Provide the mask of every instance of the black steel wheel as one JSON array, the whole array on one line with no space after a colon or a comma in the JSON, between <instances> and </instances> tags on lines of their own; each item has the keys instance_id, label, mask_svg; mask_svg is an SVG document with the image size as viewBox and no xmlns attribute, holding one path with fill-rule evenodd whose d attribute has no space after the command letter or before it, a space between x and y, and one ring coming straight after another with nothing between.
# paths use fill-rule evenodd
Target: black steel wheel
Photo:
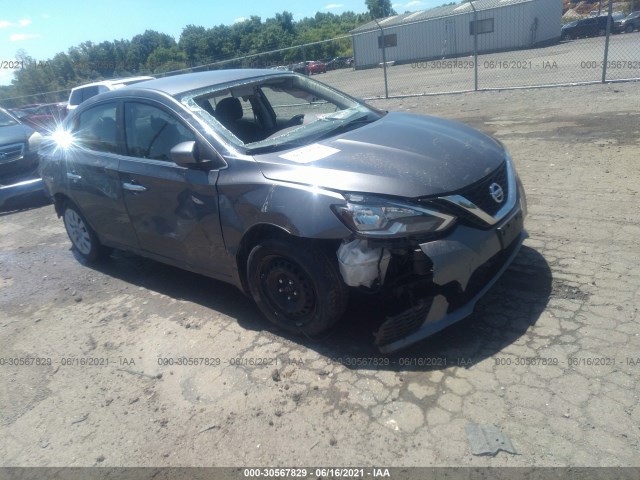
<instances>
[{"instance_id":1,"label":"black steel wheel","mask_svg":"<svg viewBox=\"0 0 640 480\"><path fill-rule=\"evenodd\" d=\"M331 258L323 249L306 246L295 240L288 241L284 240L269 239L261 242L252 249L247 262L247 278L251 294L261 311L271 322L288 331L312 336L325 332L339 320L343 314L348 300L348 289L341 278L336 259Z\"/></svg>"}]
</instances>

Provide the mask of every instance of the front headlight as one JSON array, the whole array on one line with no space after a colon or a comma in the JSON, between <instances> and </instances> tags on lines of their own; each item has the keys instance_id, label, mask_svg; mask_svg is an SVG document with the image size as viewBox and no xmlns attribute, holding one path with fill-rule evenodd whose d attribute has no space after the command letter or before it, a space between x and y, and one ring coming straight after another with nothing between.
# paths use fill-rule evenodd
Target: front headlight
<instances>
[{"instance_id":1,"label":"front headlight","mask_svg":"<svg viewBox=\"0 0 640 480\"><path fill-rule=\"evenodd\" d=\"M388 200L376 198L367 198L360 195L348 195L346 205L333 205L333 210L344 223L351 229L365 236L376 237L385 237L404 236L412 234L430 233L445 230L455 221L455 217L435 211Z\"/></svg>"},{"instance_id":2,"label":"front headlight","mask_svg":"<svg viewBox=\"0 0 640 480\"><path fill-rule=\"evenodd\" d=\"M28 147L29 151L36 152L37 152L42 142L42 136L41 134L37 132L33 132L31 136L29 137L28 142Z\"/></svg>"}]
</instances>

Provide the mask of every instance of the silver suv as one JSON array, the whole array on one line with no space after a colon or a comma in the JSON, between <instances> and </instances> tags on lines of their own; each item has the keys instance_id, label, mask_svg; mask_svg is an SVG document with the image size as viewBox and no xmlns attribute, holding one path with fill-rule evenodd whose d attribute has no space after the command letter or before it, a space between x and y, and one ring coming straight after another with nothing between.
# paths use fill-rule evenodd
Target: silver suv
<instances>
[{"instance_id":1,"label":"silver suv","mask_svg":"<svg viewBox=\"0 0 640 480\"><path fill-rule=\"evenodd\" d=\"M153 77L147 76L136 76L138 77L133 77L100 81L90 83L76 87L71 90L68 102L67 109L70 112L83 102L94 96L108 91L115 90L122 87L140 82L153 79Z\"/></svg>"}]
</instances>

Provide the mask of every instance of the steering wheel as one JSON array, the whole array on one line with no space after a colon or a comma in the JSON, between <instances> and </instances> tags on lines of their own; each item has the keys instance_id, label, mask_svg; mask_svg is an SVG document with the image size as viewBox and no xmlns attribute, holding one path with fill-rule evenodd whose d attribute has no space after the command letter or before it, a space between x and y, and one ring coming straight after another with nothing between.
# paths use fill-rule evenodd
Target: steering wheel
<instances>
[{"instance_id":1,"label":"steering wheel","mask_svg":"<svg viewBox=\"0 0 640 480\"><path fill-rule=\"evenodd\" d=\"M293 126L300 125L302 124L304 120L305 114L299 114L294 116L289 120L287 122L284 126L284 128L287 128Z\"/></svg>"}]
</instances>

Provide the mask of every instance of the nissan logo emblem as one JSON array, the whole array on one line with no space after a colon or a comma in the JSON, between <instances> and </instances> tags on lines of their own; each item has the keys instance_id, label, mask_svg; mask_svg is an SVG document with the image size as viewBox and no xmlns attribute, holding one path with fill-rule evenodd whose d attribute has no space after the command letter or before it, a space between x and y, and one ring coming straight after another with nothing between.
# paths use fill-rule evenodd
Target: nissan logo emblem
<instances>
[{"instance_id":1,"label":"nissan logo emblem","mask_svg":"<svg viewBox=\"0 0 640 480\"><path fill-rule=\"evenodd\" d=\"M503 202L504 198L504 192L501 186L498 184L494 182L489 187L489 192L494 201L499 204Z\"/></svg>"}]
</instances>

